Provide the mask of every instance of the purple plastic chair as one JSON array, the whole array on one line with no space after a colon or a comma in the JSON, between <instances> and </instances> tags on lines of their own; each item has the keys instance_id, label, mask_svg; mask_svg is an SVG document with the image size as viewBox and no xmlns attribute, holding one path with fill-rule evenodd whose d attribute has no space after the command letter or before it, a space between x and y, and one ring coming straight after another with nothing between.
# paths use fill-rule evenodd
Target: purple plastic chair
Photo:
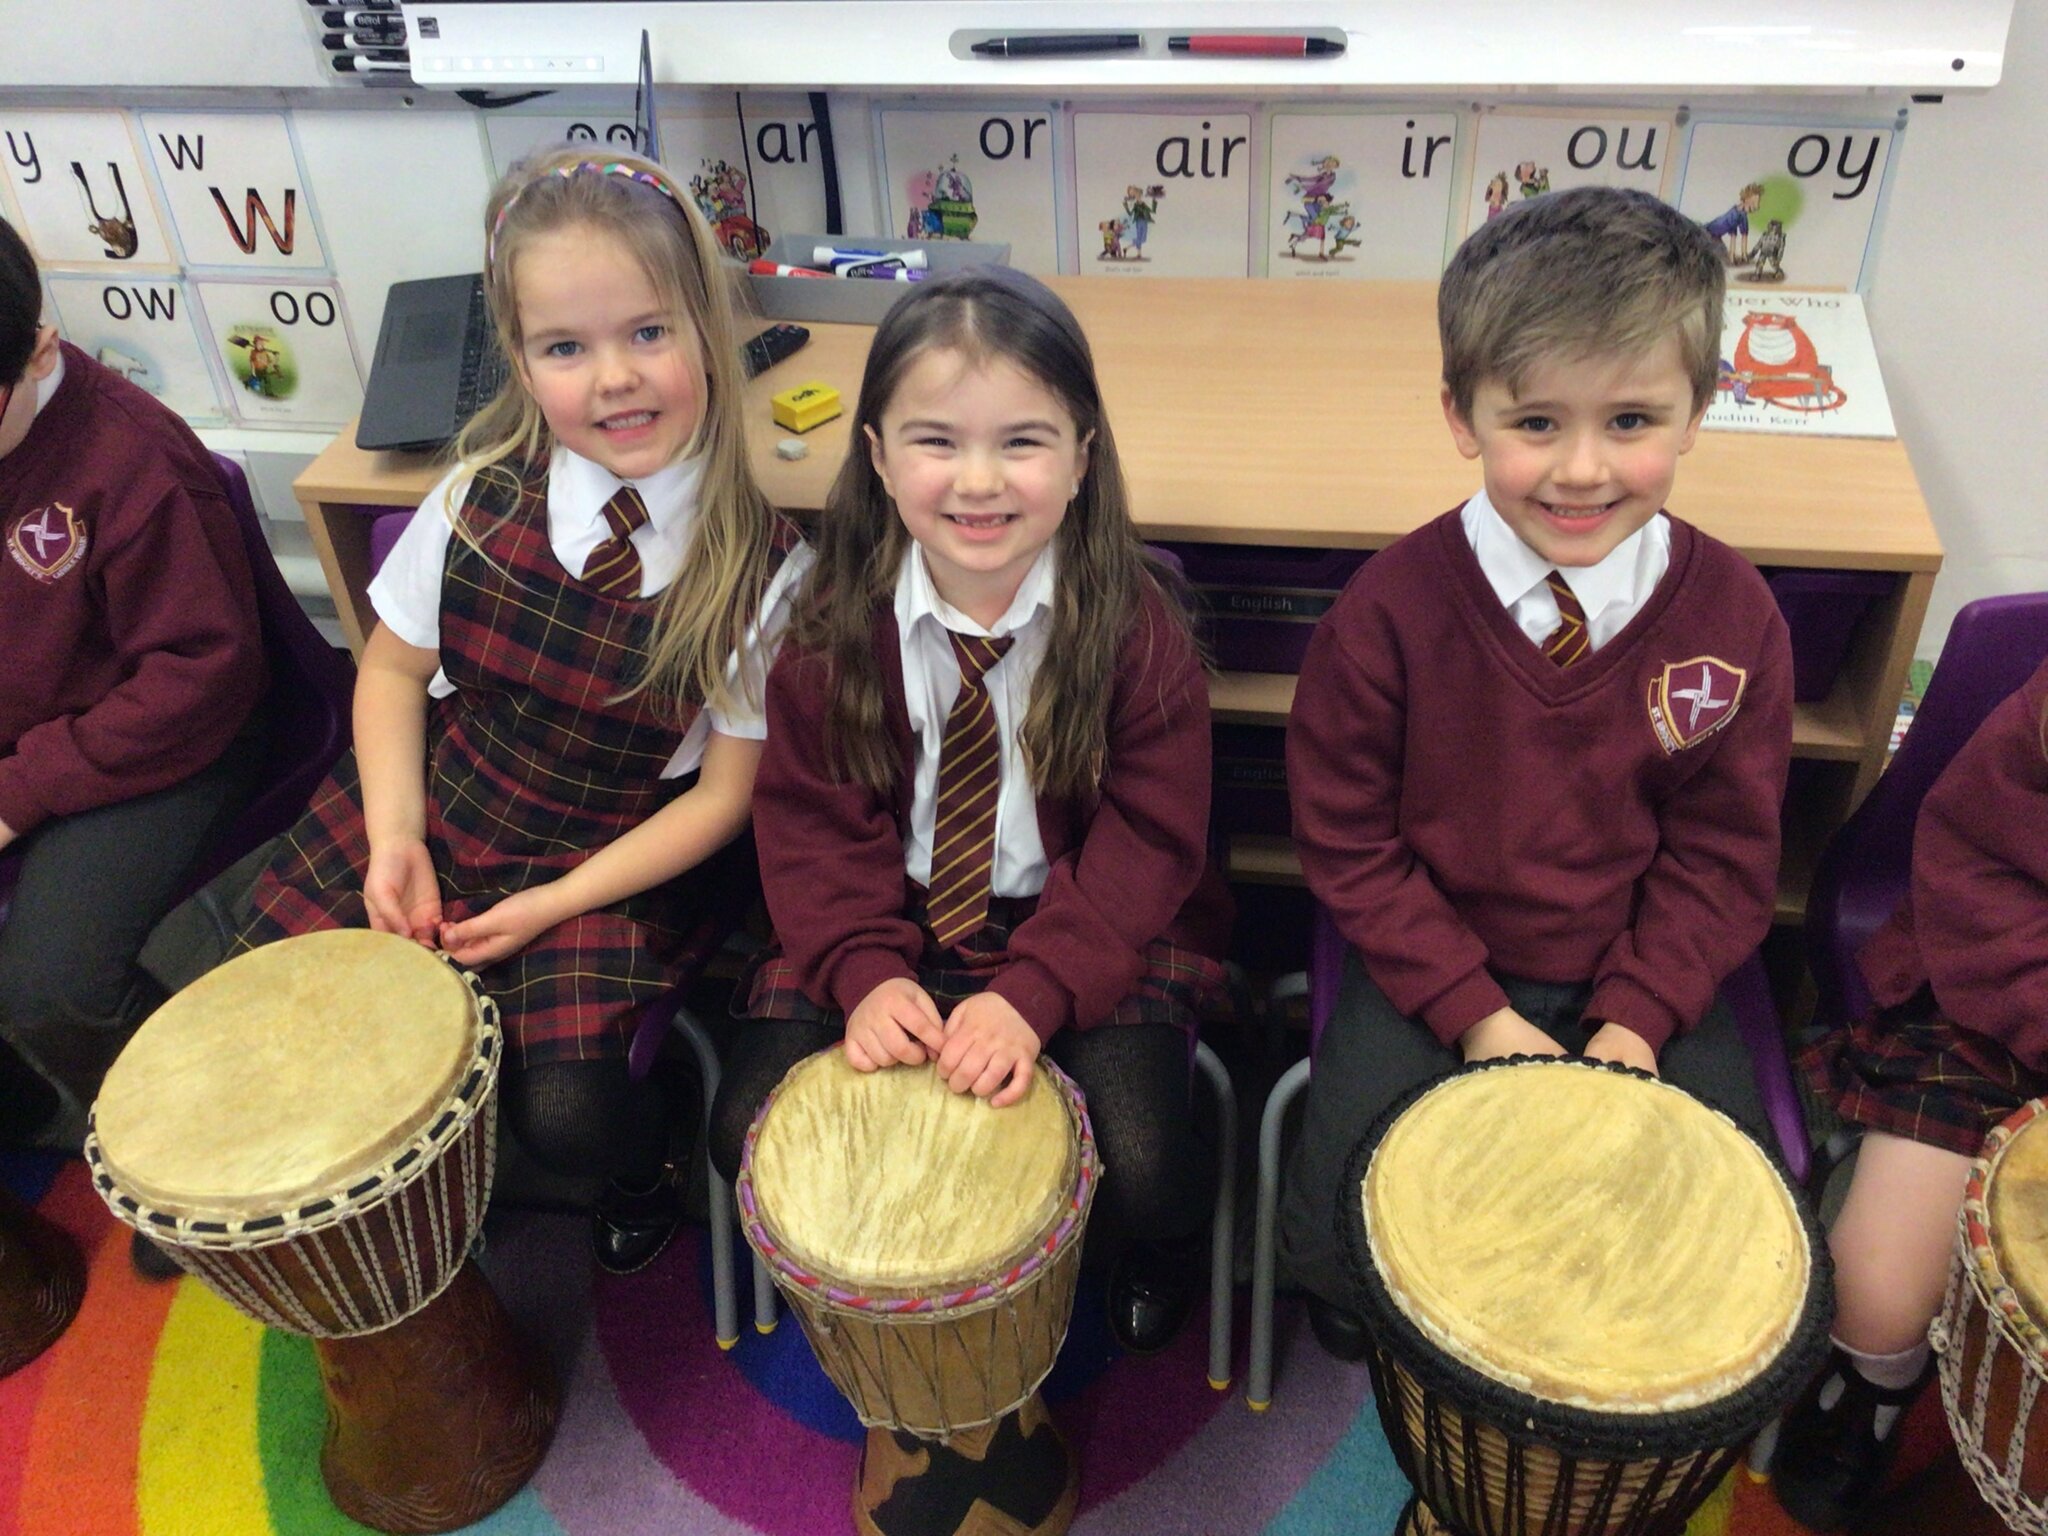
<instances>
[{"instance_id":1,"label":"purple plastic chair","mask_svg":"<svg viewBox=\"0 0 2048 1536\"><path fill-rule=\"evenodd\" d=\"M205 854L187 882L194 891L264 842L289 828L304 810L313 793L350 742L354 668L317 630L286 584L274 560L242 468L234 459L213 455L243 539L256 595L270 679L261 707L267 731L254 795L235 821Z\"/></svg>"},{"instance_id":2,"label":"purple plastic chair","mask_svg":"<svg viewBox=\"0 0 2048 1536\"><path fill-rule=\"evenodd\" d=\"M1960 609L1906 737L1883 775L1850 818L1835 832L1817 866L1808 901L1806 922L1807 958L1819 993L1815 1023L1834 1028L1875 1011L1854 957L1891 914L1909 887L1913 830L1923 799L1950 760L2002 700L2021 686L2048 656L2048 592L1978 599Z\"/></svg>"},{"instance_id":3,"label":"purple plastic chair","mask_svg":"<svg viewBox=\"0 0 2048 1536\"><path fill-rule=\"evenodd\" d=\"M252 800L202 854L185 881L182 894L189 895L265 841L290 827L349 741L353 668L323 638L302 610L277 568L239 463L216 453L214 459L243 540L253 580L270 679L261 705L268 726ZM0 854L0 923L5 920L19 872L19 845Z\"/></svg>"}]
</instances>

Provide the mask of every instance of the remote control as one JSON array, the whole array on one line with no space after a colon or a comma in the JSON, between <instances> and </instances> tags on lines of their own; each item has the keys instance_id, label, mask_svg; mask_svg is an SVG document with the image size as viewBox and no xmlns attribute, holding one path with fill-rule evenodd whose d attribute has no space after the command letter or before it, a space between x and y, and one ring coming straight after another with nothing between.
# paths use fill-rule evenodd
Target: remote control
<instances>
[{"instance_id":1,"label":"remote control","mask_svg":"<svg viewBox=\"0 0 2048 1536\"><path fill-rule=\"evenodd\" d=\"M748 378L752 378L792 355L808 342L810 331L804 326L782 323L771 326L748 341L742 349L743 364Z\"/></svg>"}]
</instances>

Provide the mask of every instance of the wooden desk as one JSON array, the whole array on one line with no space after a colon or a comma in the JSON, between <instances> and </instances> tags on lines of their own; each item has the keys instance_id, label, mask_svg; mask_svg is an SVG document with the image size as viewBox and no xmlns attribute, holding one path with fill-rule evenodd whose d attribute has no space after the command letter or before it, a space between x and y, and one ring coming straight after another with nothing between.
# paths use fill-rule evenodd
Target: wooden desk
<instances>
[{"instance_id":1,"label":"wooden desk","mask_svg":"<svg viewBox=\"0 0 2048 1536\"><path fill-rule=\"evenodd\" d=\"M1054 281L1088 330L1141 529L1151 539L1379 549L1470 495L1478 475L1454 450L1440 415L1433 284L1066 278ZM1672 509L1763 565L1895 572L1894 590L1862 624L1833 695L1797 710L1794 756L1831 764L1788 810L1787 866L1780 915L1798 916L1814 852L1881 771L1896 708L1942 554L1911 464L1901 442L1703 432L1679 473ZM754 469L773 500L797 512L817 511L847 446L869 328L816 324L808 347L748 386ZM368 520L354 509L415 506L442 471L428 456L362 453L349 430L307 467L295 486L350 644L359 651L365 634ZM808 434L811 456L793 465L775 458L767 396L809 379L831 383L844 395L849 414ZM1292 678L1226 673L1213 690L1219 718L1258 724L1285 720ZM1244 843L1243 877L1288 878L1292 851Z\"/></svg>"}]
</instances>

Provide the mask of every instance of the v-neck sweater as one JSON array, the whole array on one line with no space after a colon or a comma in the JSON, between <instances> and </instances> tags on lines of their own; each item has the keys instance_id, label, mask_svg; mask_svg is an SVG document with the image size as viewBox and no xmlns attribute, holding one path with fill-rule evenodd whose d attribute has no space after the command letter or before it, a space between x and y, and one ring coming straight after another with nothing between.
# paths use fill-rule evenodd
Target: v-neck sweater
<instances>
[{"instance_id":1,"label":"v-neck sweater","mask_svg":"<svg viewBox=\"0 0 2048 1536\"><path fill-rule=\"evenodd\" d=\"M1670 567L1640 612L1592 655L1559 669L1522 633L1488 584L1453 509L1367 561L1316 630L1300 675L1288 733L1288 772L1296 838L1308 882L1391 1002L1448 1043L1507 1002L1495 974L1593 986L1587 1017L1626 1025L1655 1047L1699 1022L1720 982L1763 938L1773 911L1791 720L1790 650L1785 624L1760 574L1733 550L1673 517Z\"/></svg>"}]
</instances>

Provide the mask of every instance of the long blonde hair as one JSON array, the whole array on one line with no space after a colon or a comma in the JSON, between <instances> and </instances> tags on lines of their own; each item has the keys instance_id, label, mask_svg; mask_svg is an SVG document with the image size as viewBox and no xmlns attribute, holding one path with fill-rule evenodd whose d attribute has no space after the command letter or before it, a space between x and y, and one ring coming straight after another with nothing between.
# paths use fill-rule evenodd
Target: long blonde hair
<instances>
[{"instance_id":1,"label":"long blonde hair","mask_svg":"<svg viewBox=\"0 0 2048 1536\"><path fill-rule=\"evenodd\" d=\"M1141 597L1147 587L1164 589L1132 521L1122 470L1084 333L1068 307L1045 285L1015 269L978 266L924 283L890 309L869 350L848 454L829 494L814 546L818 550L791 623L793 644L828 657L835 684L822 731L834 769L879 792L892 788L900 768L885 736L880 665L871 640L875 610L889 602L909 537L865 446L907 372L926 351L953 349L971 364L1008 361L1044 386L1073 418L1078 440L1090 443L1087 469L1055 537L1058 565L1050 633L1019 735L1033 788L1043 795L1082 796L1097 790L1106 765L1108 724L1119 656L1135 625L1147 622ZM1156 607L1168 625L1186 635L1186 610L1171 598ZM1147 645L1168 638L1147 631Z\"/></svg>"},{"instance_id":2,"label":"long blonde hair","mask_svg":"<svg viewBox=\"0 0 2048 1536\"><path fill-rule=\"evenodd\" d=\"M635 155L591 156L589 145L543 149L515 165L495 188L484 212L490 255L484 282L499 345L508 361L523 355L515 279L521 251L536 238L567 227L609 234L640 264L667 310L690 323L707 383L705 409L684 455L702 455L697 511L683 565L657 607L646 668L622 697L649 690L678 714L692 702L734 707L726 659L743 646L768 579L774 511L751 474L740 404L743 390L729 279L709 232L687 196L657 164ZM515 366L497 396L461 431L453 453L480 486L512 500L521 480L546 464L554 446L543 416ZM477 536L456 517L457 532L474 547Z\"/></svg>"}]
</instances>

